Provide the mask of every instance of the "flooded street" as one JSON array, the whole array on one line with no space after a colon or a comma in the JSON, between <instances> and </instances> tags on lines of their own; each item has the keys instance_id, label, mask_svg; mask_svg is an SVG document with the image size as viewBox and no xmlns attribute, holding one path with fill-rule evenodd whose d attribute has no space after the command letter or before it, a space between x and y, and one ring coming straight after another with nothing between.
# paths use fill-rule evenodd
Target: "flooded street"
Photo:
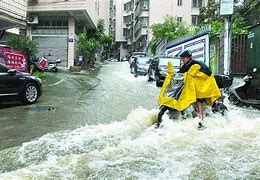
<instances>
[{"instance_id":1,"label":"flooded street","mask_svg":"<svg viewBox=\"0 0 260 180\"><path fill-rule=\"evenodd\" d=\"M163 127L157 130L152 126L156 121L158 111L157 99L160 89L156 87L154 83L147 82L146 77L135 78L129 71L129 66L128 62L122 63L109 62L103 65L98 69L89 74L73 75L62 73L48 75L44 89L43 95L35 105L4 108L0 109L1 114L0 121L0 179L260 179L260 111L252 108L242 108L229 105L228 101L225 103L230 111L223 117L218 114L211 114L205 118L207 128L201 132L197 130L198 118L172 121L166 114L163 118Z\"/></svg>"}]
</instances>

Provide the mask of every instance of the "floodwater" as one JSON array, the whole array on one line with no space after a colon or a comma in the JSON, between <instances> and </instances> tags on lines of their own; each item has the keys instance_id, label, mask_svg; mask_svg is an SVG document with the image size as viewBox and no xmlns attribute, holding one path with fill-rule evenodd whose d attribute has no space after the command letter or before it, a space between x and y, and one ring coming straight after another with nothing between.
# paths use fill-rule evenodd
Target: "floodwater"
<instances>
[{"instance_id":1,"label":"floodwater","mask_svg":"<svg viewBox=\"0 0 260 180\"><path fill-rule=\"evenodd\" d=\"M159 130L153 127L158 112L156 100L160 89L155 84L146 82L146 77L135 78L129 72L128 63L108 63L102 67L97 78L100 79L101 84L91 91L81 96L81 105L85 98L85 105L77 110L86 122L91 122L80 127L48 133L42 136L23 143L22 145L5 149L0 151L0 179L260 179L260 112L252 108L243 108L231 106L225 101L230 111L223 117L217 114L211 114L205 118L207 128L201 132L197 130L198 119L170 120L167 115L163 117L163 125ZM70 117L74 119L73 113Z\"/></svg>"}]
</instances>

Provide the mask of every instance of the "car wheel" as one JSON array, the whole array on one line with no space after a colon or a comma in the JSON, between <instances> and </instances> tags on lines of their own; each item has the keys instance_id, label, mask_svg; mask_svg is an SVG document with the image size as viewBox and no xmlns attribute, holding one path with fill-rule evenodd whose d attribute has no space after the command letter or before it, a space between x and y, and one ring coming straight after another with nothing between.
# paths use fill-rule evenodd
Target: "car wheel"
<instances>
[{"instance_id":1,"label":"car wheel","mask_svg":"<svg viewBox=\"0 0 260 180\"><path fill-rule=\"evenodd\" d=\"M152 79L150 75L150 72L148 70L147 76L147 80L148 82L152 81Z\"/></svg>"},{"instance_id":2,"label":"car wheel","mask_svg":"<svg viewBox=\"0 0 260 180\"><path fill-rule=\"evenodd\" d=\"M157 87L161 87L162 85L163 84L159 81L159 77L155 76L155 80L156 84Z\"/></svg>"},{"instance_id":3,"label":"car wheel","mask_svg":"<svg viewBox=\"0 0 260 180\"><path fill-rule=\"evenodd\" d=\"M134 74L134 67L131 67L130 70L131 73Z\"/></svg>"},{"instance_id":4,"label":"car wheel","mask_svg":"<svg viewBox=\"0 0 260 180\"><path fill-rule=\"evenodd\" d=\"M134 77L138 77L138 74L136 70L134 70Z\"/></svg>"},{"instance_id":5,"label":"car wheel","mask_svg":"<svg viewBox=\"0 0 260 180\"><path fill-rule=\"evenodd\" d=\"M38 87L33 83L28 83L25 88L23 94L23 102L26 104L31 104L35 102L36 102L37 98L38 100L39 92Z\"/></svg>"}]
</instances>

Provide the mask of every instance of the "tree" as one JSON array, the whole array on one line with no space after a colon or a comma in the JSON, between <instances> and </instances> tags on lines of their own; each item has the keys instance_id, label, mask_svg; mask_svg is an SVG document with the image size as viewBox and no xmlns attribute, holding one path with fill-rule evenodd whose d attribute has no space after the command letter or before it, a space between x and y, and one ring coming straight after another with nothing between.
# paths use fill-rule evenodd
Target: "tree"
<instances>
[{"instance_id":1,"label":"tree","mask_svg":"<svg viewBox=\"0 0 260 180\"><path fill-rule=\"evenodd\" d=\"M151 51L153 55L156 55L157 42L158 41L154 39L156 38L153 38L151 44Z\"/></svg>"},{"instance_id":2,"label":"tree","mask_svg":"<svg viewBox=\"0 0 260 180\"><path fill-rule=\"evenodd\" d=\"M153 33L155 39L161 39L169 41L179 38L190 33L189 28L185 26L184 22L176 21L172 16L168 16L168 15L164 18L164 22L162 23L157 23L151 26Z\"/></svg>"},{"instance_id":3,"label":"tree","mask_svg":"<svg viewBox=\"0 0 260 180\"><path fill-rule=\"evenodd\" d=\"M258 0L243 0L242 3L241 3L234 7L234 13L233 17L236 18L242 17L244 18L248 25L254 25L254 23L259 22L260 18L260 1Z\"/></svg>"},{"instance_id":4,"label":"tree","mask_svg":"<svg viewBox=\"0 0 260 180\"><path fill-rule=\"evenodd\" d=\"M220 10L219 11L220 4L218 3L214 0L209 0L206 6L202 6L200 9L200 13L198 17L199 22L203 23L204 24L208 24L214 21L222 21L222 19L219 12Z\"/></svg>"},{"instance_id":5,"label":"tree","mask_svg":"<svg viewBox=\"0 0 260 180\"><path fill-rule=\"evenodd\" d=\"M99 42L93 38L89 38L85 32L79 34L78 45L77 54L79 55L83 55L85 60L84 62L87 63L92 64L94 63L95 55L95 53L98 46L99 48Z\"/></svg>"},{"instance_id":6,"label":"tree","mask_svg":"<svg viewBox=\"0 0 260 180\"><path fill-rule=\"evenodd\" d=\"M108 36L104 34L105 30L104 26L105 28L104 20L100 19L97 24L97 28L86 31L79 34L78 45L77 54L79 55L83 55L85 59L85 63L91 64L93 65L95 61L95 54L99 48L108 46L110 45L112 41L112 37Z\"/></svg>"},{"instance_id":7,"label":"tree","mask_svg":"<svg viewBox=\"0 0 260 180\"><path fill-rule=\"evenodd\" d=\"M219 3L216 3L215 0L209 0L207 5L200 8L199 22L200 20L200 23L201 21L200 28L207 26L211 26L211 30L210 34L214 36L219 36L220 34L224 29L224 20L222 16L220 16L220 7ZM234 8L234 14L232 17L232 32L234 36L238 35L239 34L246 34L249 26L249 24L245 18L242 12L242 9L249 5L247 5L247 3L251 4L251 0L249 3L249 0L245 0L243 4L240 5L236 4ZM245 11L244 9L243 12Z\"/></svg>"},{"instance_id":8,"label":"tree","mask_svg":"<svg viewBox=\"0 0 260 180\"><path fill-rule=\"evenodd\" d=\"M14 48L15 49L26 53L28 57L27 62L28 65L32 64L31 63L31 58L37 54L38 54L38 43L35 41L29 39L29 37L12 36L12 37L8 39L8 45Z\"/></svg>"}]
</instances>

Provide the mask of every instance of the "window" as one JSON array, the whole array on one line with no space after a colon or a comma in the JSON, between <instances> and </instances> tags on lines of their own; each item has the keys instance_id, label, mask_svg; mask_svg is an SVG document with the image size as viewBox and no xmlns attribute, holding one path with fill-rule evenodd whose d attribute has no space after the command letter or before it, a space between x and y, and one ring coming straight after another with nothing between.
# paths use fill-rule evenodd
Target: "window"
<instances>
[{"instance_id":1,"label":"window","mask_svg":"<svg viewBox=\"0 0 260 180\"><path fill-rule=\"evenodd\" d=\"M5 59L4 61L5 57L1 52L0 54L0 63L3 63L4 65L5 61Z\"/></svg>"},{"instance_id":2,"label":"window","mask_svg":"<svg viewBox=\"0 0 260 180\"><path fill-rule=\"evenodd\" d=\"M144 17L142 23L143 28L144 27L148 27L149 25L149 21L148 17Z\"/></svg>"},{"instance_id":3,"label":"window","mask_svg":"<svg viewBox=\"0 0 260 180\"><path fill-rule=\"evenodd\" d=\"M0 73L6 73L9 69L3 65L0 64Z\"/></svg>"},{"instance_id":4,"label":"window","mask_svg":"<svg viewBox=\"0 0 260 180\"><path fill-rule=\"evenodd\" d=\"M180 22L182 21L182 17L177 17L177 21Z\"/></svg>"},{"instance_id":5,"label":"window","mask_svg":"<svg viewBox=\"0 0 260 180\"><path fill-rule=\"evenodd\" d=\"M182 0L177 0L177 6L182 6Z\"/></svg>"},{"instance_id":6,"label":"window","mask_svg":"<svg viewBox=\"0 0 260 180\"><path fill-rule=\"evenodd\" d=\"M142 10L149 10L149 1L148 0L144 0L142 3Z\"/></svg>"},{"instance_id":7,"label":"window","mask_svg":"<svg viewBox=\"0 0 260 180\"><path fill-rule=\"evenodd\" d=\"M128 23L128 16L124 16L123 18L123 22L126 23Z\"/></svg>"},{"instance_id":8,"label":"window","mask_svg":"<svg viewBox=\"0 0 260 180\"><path fill-rule=\"evenodd\" d=\"M193 2L192 7L197 8L199 8L203 6L203 0L193 0Z\"/></svg>"},{"instance_id":9,"label":"window","mask_svg":"<svg viewBox=\"0 0 260 180\"><path fill-rule=\"evenodd\" d=\"M123 28L123 36L126 37L127 35L127 28Z\"/></svg>"},{"instance_id":10,"label":"window","mask_svg":"<svg viewBox=\"0 0 260 180\"><path fill-rule=\"evenodd\" d=\"M200 24L199 19L198 21L198 16L196 15L192 15L192 25L196 26L196 25Z\"/></svg>"}]
</instances>

